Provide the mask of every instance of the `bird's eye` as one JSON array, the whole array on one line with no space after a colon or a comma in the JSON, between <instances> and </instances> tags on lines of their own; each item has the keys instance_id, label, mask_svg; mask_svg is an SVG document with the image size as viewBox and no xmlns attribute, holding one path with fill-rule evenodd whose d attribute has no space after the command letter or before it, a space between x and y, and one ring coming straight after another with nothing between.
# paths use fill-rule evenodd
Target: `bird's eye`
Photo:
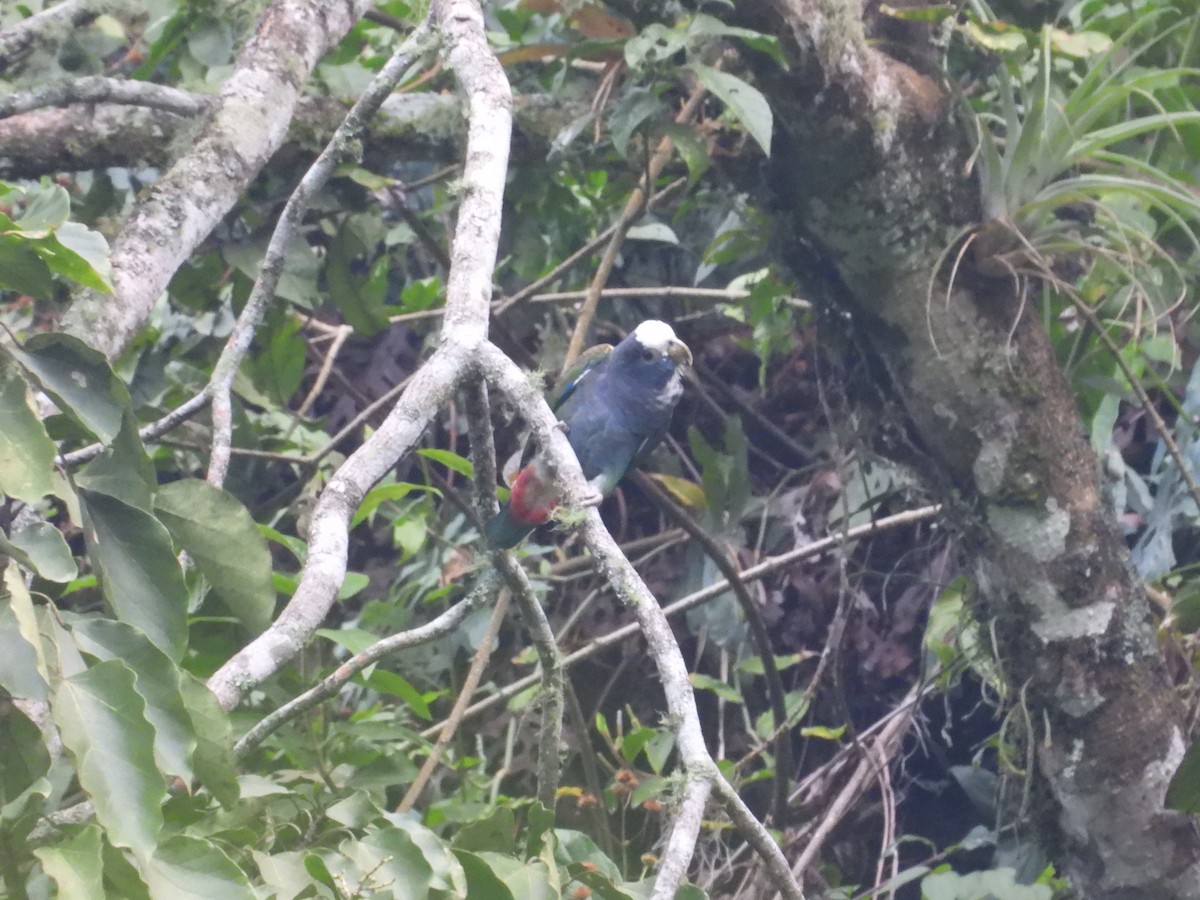
<instances>
[{"instance_id":1,"label":"bird's eye","mask_svg":"<svg viewBox=\"0 0 1200 900\"><path fill-rule=\"evenodd\" d=\"M641 355L643 360L647 362L653 361L657 357L653 350L646 349L643 350Z\"/></svg>"}]
</instances>

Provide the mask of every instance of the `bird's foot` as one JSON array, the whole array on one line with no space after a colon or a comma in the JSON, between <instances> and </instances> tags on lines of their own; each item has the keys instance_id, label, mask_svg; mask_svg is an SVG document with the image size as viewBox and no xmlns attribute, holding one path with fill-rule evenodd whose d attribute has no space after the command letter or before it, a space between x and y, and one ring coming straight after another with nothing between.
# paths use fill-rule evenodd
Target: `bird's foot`
<instances>
[{"instance_id":1,"label":"bird's foot","mask_svg":"<svg viewBox=\"0 0 1200 900\"><path fill-rule=\"evenodd\" d=\"M557 430L561 431L564 435L569 434L570 428L567 422L561 420L557 420L554 426Z\"/></svg>"},{"instance_id":2,"label":"bird's foot","mask_svg":"<svg viewBox=\"0 0 1200 900\"><path fill-rule=\"evenodd\" d=\"M592 489L580 499L579 505L584 508L594 507L600 505L604 498L603 493L598 490Z\"/></svg>"}]
</instances>

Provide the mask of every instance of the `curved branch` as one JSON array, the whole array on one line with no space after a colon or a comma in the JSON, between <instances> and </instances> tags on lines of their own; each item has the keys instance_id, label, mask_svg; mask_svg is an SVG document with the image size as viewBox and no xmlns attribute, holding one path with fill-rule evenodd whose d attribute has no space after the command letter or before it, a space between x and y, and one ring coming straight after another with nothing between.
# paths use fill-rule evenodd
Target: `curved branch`
<instances>
[{"instance_id":1,"label":"curved branch","mask_svg":"<svg viewBox=\"0 0 1200 900\"><path fill-rule=\"evenodd\" d=\"M135 106L173 113L182 116L197 116L209 106L210 98L167 86L148 82L99 76L89 76L43 84L34 89L0 98L0 120L17 114L49 107L59 107L75 103L106 103Z\"/></svg>"},{"instance_id":2,"label":"curved branch","mask_svg":"<svg viewBox=\"0 0 1200 900\"><path fill-rule=\"evenodd\" d=\"M432 50L432 36L426 20L397 49L356 102L329 143L306 173L287 201L273 232L251 294L213 370L208 389L212 399L213 438L207 481L218 487L223 485L230 458L232 439L232 384L238 368L272 299L285 265L288 248L312 199L322 188L339 165L353 154L353 146L366 122L379 107L415 60Z\"/></svg>"},{"instance_id":3,"label":"curved branch","mask_svg":"<svg viewBox=\"0 0 1200 900\"><path fill-rule=\"evenodd\" d=\"M87 342L111 359L119 355L142 326L176 270L236 202L250 182L284 140L302 88L320 57L331 48L372 4L371 0L345 0L315 4L301 0L276 0L262 16L254 36L240 53L233 75L224 84L201 131L193 145L151 189L148 196L126 224L114 244L111 261L115 297L87 291L77 299L64 318L63 329Z\"/></svg>"},{"instance_id":4,"label":"curved branch","mask_svg":"<svg viewBox=\"0 0 1200 900\"><path fill-rule=\"evenodd\" d=\"M486 338L492 274L496 259L511 126L511 95L502 69L486 44L481 10L469 0L435 0L430 14L442 38L443 53L467 94L469 125L463 187L447 288L446 323L438 350L414 375L384 424L336 471L315 505L309 532L309 552L296 593L272 626L226 663L210 679L208 684L226 709L234 708L247 690L272 675L293 658L324 619L346 574L349 519L371 486L412 448L439 408L449 401L455 389L473 373L476 349Z\"/></svg>"},{"instance_id":5,"label":"curved branch","mask_svg":"<svg viewBox=\"0 0 1200 900\"><path fill-rule=\"evenodd\" d=\"M586 508L580 533L599 570L625 605L632 611L648 644L660 676L687 782L684 804L675 818L652 894L655 900L672 899L686 875L698 839L703 801L715 786L747 839L761 855L784 897L803 898L802 890L791 875L786 860L763 825L748 812L718 770L706 746L685 661L661 606L621 551L601 521L597 508ZM573 451L541 394L520 369L495 346L487 342L479 348L479 364L488 379L522 415L545 456L548 470L560 489L566 509L584 509L589 490Z\"/></svg>"},{"instance_id":6,"label":"curved branch","mask_svg":"<svg viewBox=\"0 0 1200 900\"><path fill-rule=\"evenodd\" d=\"M447 634L495 592L497 579L495 572L485 572L467 596L432 620L421 625L383 638L361 652L349 658L318 684L267 715L254 726L235 744L234 751L237 756L244 756L285 723L333 696L356 674L388 655L430 641Z\"/></svg>"}]
</instances>

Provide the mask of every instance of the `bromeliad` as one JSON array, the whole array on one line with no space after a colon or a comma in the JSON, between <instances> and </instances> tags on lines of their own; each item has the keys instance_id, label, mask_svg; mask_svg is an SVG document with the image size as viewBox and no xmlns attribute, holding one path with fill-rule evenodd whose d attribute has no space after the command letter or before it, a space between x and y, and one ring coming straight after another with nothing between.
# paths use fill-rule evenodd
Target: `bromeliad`
<instances>
[{"instance_id":1,"label":"bromeliad","mask_svg":"<svg viewBox=\"0 0 1200 900\"><path fill-rule=\"evenodd\" d=\"M641 323L618 346L602 345L587 350L556 390L550 404L566 428L567 437L578 458L585 477L600 496L608 496L631 465L643 459L666 435L674 408L682 392L683 366L692 364L691 352L665 322L650 319ZM488 525L486 534L493 544L506 548L515 546L537 526L546 523L560 499L540 455L524 466L512 481L510 499Z\"/></svg>"}]
</instances>

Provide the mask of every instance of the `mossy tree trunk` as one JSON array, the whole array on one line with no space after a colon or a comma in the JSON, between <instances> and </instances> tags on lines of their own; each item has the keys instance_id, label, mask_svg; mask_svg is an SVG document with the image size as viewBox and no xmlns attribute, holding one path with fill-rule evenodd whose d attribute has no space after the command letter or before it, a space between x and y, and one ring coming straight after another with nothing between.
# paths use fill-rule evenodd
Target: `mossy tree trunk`
<instances>
[{"instance_id":1,"label":"mossy tree trunk","mask_svg":"<svg viewBox=\"0 0 1200 900\"><path fill-rule=\"evenodd\" d=\"M794 66L759 79L775 111L776 133L765 191L788 258L811 261L814 249L841 281L834 292L882 361L913 425L931 484L940 485L953 518L961 525L981 603L979 614L994 623L1002 667L1012 690L1028 704L1039 773L1056 809L1046 846L1088 900L1194 898L1200 896L1200 837L1187 816L1163 809L1164 793L1184 751L1183 714L1165 674L1141 585L1135 574L1067 384L1034 308L1012 279L990 280L962 268L948 300L945 281L934 276L939 255L962 227L978 220L977 187L967 173L968 148L948 97L936 81L868 46L858 3L847 0L772 0L771 19L754 22L789 43Z\"/></svg>"}]
</instances>

